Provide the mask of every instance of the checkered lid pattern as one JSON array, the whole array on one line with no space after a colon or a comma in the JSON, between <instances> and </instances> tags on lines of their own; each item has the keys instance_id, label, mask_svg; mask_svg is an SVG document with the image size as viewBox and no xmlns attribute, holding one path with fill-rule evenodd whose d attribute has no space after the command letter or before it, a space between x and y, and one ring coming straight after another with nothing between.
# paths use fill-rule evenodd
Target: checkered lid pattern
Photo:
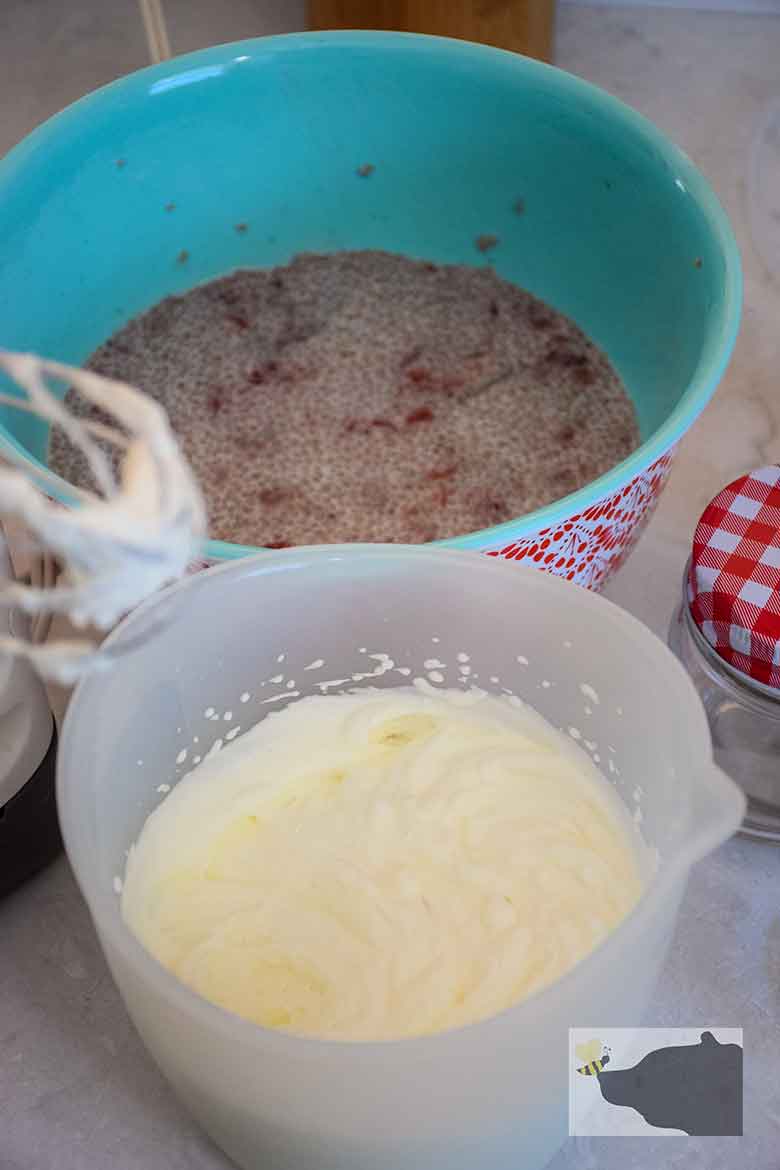
<instances>
[{"instance_id":1,"label":"checkered lid pattern","mask_svg":"<svg viewBox=\"0 0 780 1170\"><path fill-rule=\"evenodd\" d=\"M772 465L754 471L736 480L721 491L705 510L695 530L688 585L688 597L691 614L698 628L720 657L734 668L760 683L780 689L780 465Z\"/></svg>"}]
</instances>

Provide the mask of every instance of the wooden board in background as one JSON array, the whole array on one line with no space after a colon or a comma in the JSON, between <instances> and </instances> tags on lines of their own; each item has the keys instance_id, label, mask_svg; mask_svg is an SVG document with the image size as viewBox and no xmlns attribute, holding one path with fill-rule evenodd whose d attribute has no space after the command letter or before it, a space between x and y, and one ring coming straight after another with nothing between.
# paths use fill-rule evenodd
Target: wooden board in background
<instances>
[{"instance_id":1,"label":"wooden board in background","mask_svg":"<svg viewBox=\"0 0 780 1170\"><path fill-rule=\"evenodd\" d=\"M317 30L339 28L386 29L433 34L486 43L548 61L552 60L555 0L309 0L309 27Z\"/></svg>"}]
</instances>

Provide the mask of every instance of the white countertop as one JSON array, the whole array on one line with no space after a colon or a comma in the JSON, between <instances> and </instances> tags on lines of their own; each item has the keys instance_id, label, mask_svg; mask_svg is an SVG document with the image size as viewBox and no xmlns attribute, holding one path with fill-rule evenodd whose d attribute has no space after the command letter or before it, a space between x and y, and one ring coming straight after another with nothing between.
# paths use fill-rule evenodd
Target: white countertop
<instances>
[{"instance_id":1,"label":"white countertop","mask_svg":"<svg viewBox=\"0 0 780 1170\"><path fill-rule=\"evenodd\" d=\"M557 62L615 93L650 117L685 149L710 179L734 223L745 265L745 314L733 362L714 401L685 441L656 515L633 556L607 593L663 636L679 592L682 571L695 521L709 498L733 477L761 463L780 460L780 291L753 248L747 225L745 183L751 139L763 109L780 91L780 18L660 9L562 8ZM62 859L0 905L0 1170L226 1170L228 1163L181 1110L141 1046L120 1003L66 862ZM743 1027L745 1051L745 1138L737 1139L634 1138L569 1141L548 1170L654 1170L660 1163L684 1170L779 1170L780 1150L780 848L736 838L695 868L668 963L645 1023L658 1025Z\"/></svg>"}]
</instances>

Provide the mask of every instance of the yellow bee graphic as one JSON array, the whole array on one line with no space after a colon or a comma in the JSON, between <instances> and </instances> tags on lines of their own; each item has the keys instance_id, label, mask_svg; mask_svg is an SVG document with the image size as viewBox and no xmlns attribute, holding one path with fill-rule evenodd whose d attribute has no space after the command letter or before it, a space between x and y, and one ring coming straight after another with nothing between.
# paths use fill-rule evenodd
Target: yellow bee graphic
<instances>
[{"instance_id":1,"label":"yellow bee graphic","mask_svg":"<svg viewBox=\"0 0 780 1170\"><path fill-rule=\"evenodd\" d=\"M576 1068L577 1073L586 1076L597 1076L609 1062L611 1050L598 1039L594 1039L576 1046L575 1051L577 1058L583 1062L582 1066Z\"/></svg>"}]
</instances>

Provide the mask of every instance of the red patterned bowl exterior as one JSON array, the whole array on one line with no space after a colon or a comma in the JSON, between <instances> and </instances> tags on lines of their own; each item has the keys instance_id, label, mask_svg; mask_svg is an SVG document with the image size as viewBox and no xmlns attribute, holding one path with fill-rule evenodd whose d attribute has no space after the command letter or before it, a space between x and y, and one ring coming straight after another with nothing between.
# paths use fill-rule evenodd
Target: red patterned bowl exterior
<instances>
[{"instance_id":1,"label":"red patterned bowl exterior","mask_svg":"<svg viewBox=\"0 0 780 1170\"><path fill-rule=\"evenodd\" d=\"M673 448L620 490L603 498L554 527L541 529L535 534L527 534L498 548L487 547L481 550L487 555L534 565L542 569L562 576L594 591L600 590L615 571L622 565L637 541L654 510L669 474L675 452ZM190 565L189 572L195 572L219 562L211 560L198 560Z\"/></svg>"},{"instance_id":2,"label":"red patterned bowl exterior","mask_svg":"<svg viewBox=\"0 0 780 1170\"><path fill-rule=\"evenodd\" d=\"M597 592L624 562L652 515L669 474L675 452L673 448L619 491L607 496L554 527L540 529L538 533L524 536L497 549L485 550L488 555L535 565L542 569L564 577Z\"/></svg>"}]
</instances>

